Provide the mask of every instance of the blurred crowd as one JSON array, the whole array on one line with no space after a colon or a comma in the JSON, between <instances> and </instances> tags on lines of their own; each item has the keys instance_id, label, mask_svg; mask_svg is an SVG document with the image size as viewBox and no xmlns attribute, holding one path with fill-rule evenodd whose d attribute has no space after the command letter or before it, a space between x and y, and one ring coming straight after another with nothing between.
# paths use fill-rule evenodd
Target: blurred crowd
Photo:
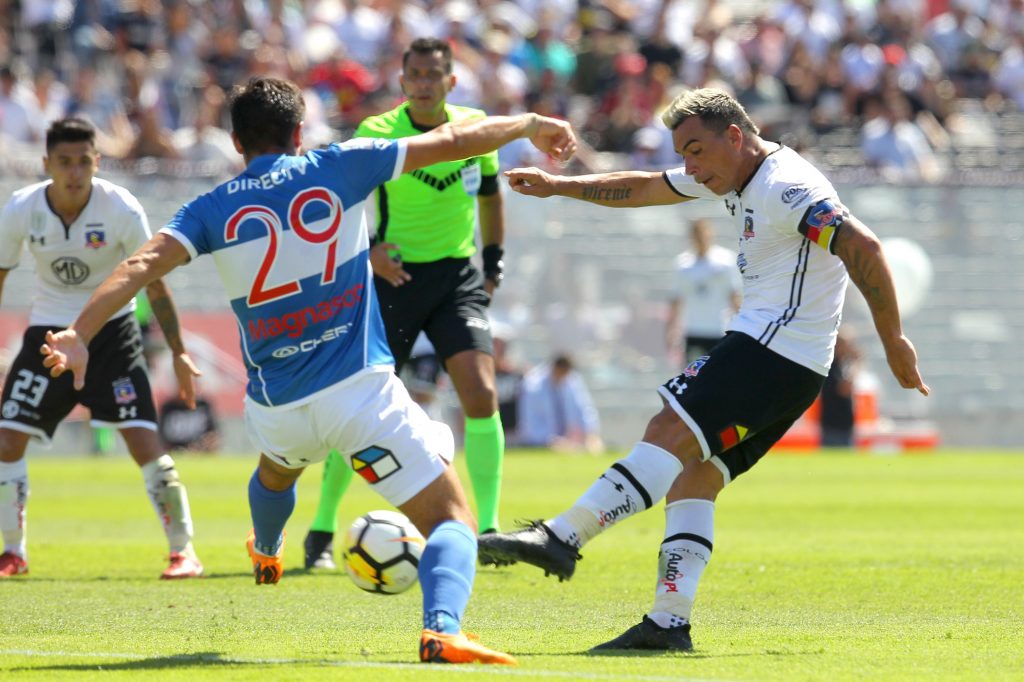
<instances>
[{"instance_id":1,"label":"blurred crowd","mask_svg":"<svg viewBox=\"0 0 1024 682\"><path fill-rule=\"evenodd\" d=\"M839 127L855 127L865 163L911 179L936 179L941 173L939 156L958 127L958 101L974 100L991 112L1024 109L1024 0L784 0L779 2L695 0L0 0L0 148L8 155L26 150L35 158L48 122L66 115L84 115L99 128L101 153L116 160L169 159L236 167L240 162L227 133L224 102L231 87L253 74L274 74L299 82L307 91L306 145L347 139L362 118L391 108L402 98L398 83L402 52L415 37L439 35L454 45L458 83L448 101L500 113L532 111L569 118L587 142L577 164L597 171L631 157L632 167L658 169L676 164L669 136L656 115L681 88L717 86L736 94L768 136L798 146ZM502 152L505 166L542 163L525 145L510 145Z\"/></svg>"}]
</instances>

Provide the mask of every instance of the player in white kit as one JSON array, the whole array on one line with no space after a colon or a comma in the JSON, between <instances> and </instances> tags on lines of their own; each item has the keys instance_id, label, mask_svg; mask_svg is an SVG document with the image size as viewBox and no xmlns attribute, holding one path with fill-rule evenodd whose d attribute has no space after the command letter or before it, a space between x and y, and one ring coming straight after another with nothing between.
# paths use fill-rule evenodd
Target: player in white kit
<instances>
[{"instance_id":1,"label":"player in white kit","mask_svg":"<svg viewBox=\"0 0 1024 682\"><path fill-rule=\"evenodd\" d=\"M23 345L9 373L0 402L0 525L5 551L0 557L0 577L28 573L25 516L29 487L25 450L30 437L49 443L58 425L79 402L90 410L93 425L119 428L131 456L141 468L147 492L167 535L171 559L162 579L197 577L204 572L192 546L193 526L186 493L171 457L163 452L157 432L157 418L142 352L142 338L134 314L135 300L130 298L100 321L101 327L91 342L88 380L81 386L73 386L69 377L51 379L39 351L47 333L65 328L75 319L96 287L129 255L152 237L144 208L126 189L94 176L98 169L94 127L83 120L71 118L54 122L47 132L44 166L51 179L16 191L0 213L0 293L8 271L17 265L25 243L36 263L36 288ZM183 400L194 407L196 367L185 351L171 294L160 279L147 285L147 293L170 349Z\"/></svg>"},{"instance_id":2,"label":"player in white kit","mask_svg":"<svg viewBox=\"0 0 1024 682\"><path fill-rule=\"evenodd\" d=\"M706 354L723 338L729 318L738 310L741 299L742 281L736 265L736 253L714 243L713 225L707 219L693 220L690 229L690 238L692 247L678 256L675 263L675 285L666 321L666 344L670 357L679 356L684 359L682 367ZM678 332L681 317L683 333Z\"/></svg>"},{"instance_id":3,"label":"player in white kit","mask_svg":"<svg viewBox=\"0 0 1024 682\"><path fill-rule=\"evenodd\" d=\"M755 464L817 397L831 363L847 284L851 278L865 296L890 367L902 387L929 393L919 373L915 348L903 334L891 275L877 237L842 205L828 179L792 150L763 139L737 100L715 89L699 89L679 95L662 116L686 165L663 173L628 171L576 177L555 177L536 169L517 169L506 172L515 191L534 196L562 195L608 206L629 207L677 203L698 198L723 200L738 233L738 264L743 280L743 302L723 341L659 388L664 408L651 419L641 442L603 474L572 507L555 518L512 533L481 536L479 550L481 562L499 564L527 561L565 580L573 574L580 547L602 531L666 498L666 532L661 546L654 606L641 622L595 650L642 649L691 651L690 616L698 581L712 554L714 502L723 487Z\"/></svg>"},{"instance_id":4,"label":"player in white kit","mask_svg":"<svg viewBox=\"0 0 1024 682\"><path fill-rule=\"evenodd\" d=\"M469 640L460 628L476 570L476 525L451 461L455 445L448 426L430 420L397 379L374 292L364 205L375 186L426 165L480 155L519 137L528 137L540 149L564 160L573 154L576 139L567 123L535 115L479 119L399 140L359 139L300 154L304 106L300 89L290 82L271 78L255 78L232 94L231 113L234 143L248 165L243 174L185 205L168 225L113 273L66 332L48 336L45 363L56 376L71 369L78 384L87 354L85 346L106 314L124 304L139 287L202 254L212 254L237 319L249 379L245 406L246 430L263 454L248 487L254 529L247 543L257 584L275 584L281 577L284 526L295 506L295 482L306 465L323 460L330 449L337 449L374 489L405 513L428 539L419 564L424 619L419 658L425 662L516 664L514 658Z\"/></svg>"}]
</instances>

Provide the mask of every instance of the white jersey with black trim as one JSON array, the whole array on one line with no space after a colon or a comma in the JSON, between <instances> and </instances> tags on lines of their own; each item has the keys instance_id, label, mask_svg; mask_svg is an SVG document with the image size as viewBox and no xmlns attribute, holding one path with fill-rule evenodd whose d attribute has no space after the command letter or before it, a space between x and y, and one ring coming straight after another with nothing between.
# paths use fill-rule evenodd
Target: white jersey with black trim
<instances>
[{"instance_id":1,"label":"white jersey with black trim","mask_svg":"<svg viewBox=\"0 0 1024 682\"><path fill-rule=\"evenodd\" d=\"M741 191L717 195L687 175L684 167L667 170L663 176L672 189L682 196L723 200L739 231L737 261L743 280L743 298L740 310L733 318L729 330L745 333L780 355L825 376L831 364L849 276L842 261L832 252L835 237L849 214L839 201L835 189L820 171L789 148L781 147L765 158Z\"/></svg>"},{"instance_id":2,"label":"white jersey with black trim","mask_svg":"<svg viewBox=\"0 0 1024 682\"><path fill-rule=\"evenodd\" d=\"M66 226L49 204L46 193L51 181L41 182L16 191L0 213L0 269L8 270L18 266L25 242L36 263L36 283L29 320L30 325L66 327L75 320L96 287L110 275L117 265L143 245L151 236L148 220L141 204L127 189L100 178L93 178L91 191L87 204L72 224ZM136 304L133 300L112 317L118 317L133 311Z\"/></svg>"},{"instance_id":3,"label":"white jersey with black trim","mask_svg":"<svg viewBox=\"0 0 1024 682\"><path fill-rule=\"evenodd\" d=\"M242 174L184 206L161 231L180 241L192 257L211 253L224 285L240 331L242 356L248 372L247 398L267 407L297 407L363 371L391 371L394 361L389 349L374 290L365 208L367 198L377 186L402 174L407 140L363 138L296 155L268 154L253 158Z\"/></svg>"}]
</instances>

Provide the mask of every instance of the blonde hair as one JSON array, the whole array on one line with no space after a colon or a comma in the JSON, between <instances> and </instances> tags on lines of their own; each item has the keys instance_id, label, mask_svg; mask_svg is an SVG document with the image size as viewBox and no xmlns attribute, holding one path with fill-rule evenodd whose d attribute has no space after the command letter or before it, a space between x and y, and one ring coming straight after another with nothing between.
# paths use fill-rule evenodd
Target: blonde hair
<instances>
[{"instance_id":1,"label":"blonde hair","mask_svg":"<svg viewBox=\"0 0 1024 682\"><path fill-rule=\"evenodd\" d=\"M747 133L756 135L760 132L740 103L724 91L712 88L704 88L687 91L677 96L663 113L661 119L670 130L674 130L685 120L692 117L699 117L706 127L718 133L724 132L730 125L735 125Z\"/></svg>"}]
</instances>

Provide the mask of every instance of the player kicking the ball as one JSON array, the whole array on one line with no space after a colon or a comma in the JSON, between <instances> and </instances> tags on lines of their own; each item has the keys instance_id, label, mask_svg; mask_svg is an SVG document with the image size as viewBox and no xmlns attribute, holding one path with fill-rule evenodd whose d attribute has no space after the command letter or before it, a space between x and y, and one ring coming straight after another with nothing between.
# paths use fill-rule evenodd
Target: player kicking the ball
<instances>
[{"instance_id":1,"label":"player kicking the ball","mask_svg":"<svg viewBox=\"0 0 1024 682\"><path fill-rule=\"evenodd\" d=\"M0 559L0 577L28 573L25 515L29 484L25 452L30 437L48 444L58 425L78 403L90 408L93 425L118 427L134 460L140 466L148 495L162 523L170 548L170 564L160 577L167 579L198 577L204 572L192 547L193 526L186 492L170 455L162 453L156 425L157 418L145 367L141 333L134 315L134 300L130 295L99 320L92 331L87 380L72 385L70 377L51 379L38 352L47 334L68 326L82 309L89 296L117 265L152 236L143 207L126 189L95 177L98 167L94 127L82 119L68 118L53 123L47 132L44 166L51 179L16 191L0 215L0 293L8 271L17 265L25 241L36 263L36 292L21 349L10 370L0 400L0 525L5 547ZM147 294L171 352L182 398L193 408L195 403L194 377L200 374L185 350L171 294L160 278L147 282Z\"/></svg>"},{"instance_id":2,"label":"player kicking the ball","mask_svg":"<svg viewBox=\"0 0 1024 682\"><path fill-rule=\"evenodd\" d=\"M107 278L68 330L48 336L45 363L56 377L70 369L80 385L88 353L85 346L105 319L141 287L201 254L212 253L237 319L249 378L245 405L246 431L263 452L248 488L254 530L248 542L257 584L273 584L282 576L283 529L295 506L295 481L307 465L322 460L330 449L337 449L378 492L411 519L427 539L419 565L424 607L419 659L426 662L515 664L515 658L480 645L462 633L461 624L474 579L477 550L474 519L451 461L455 448L448 426L430 420L397 379L374 292L364 203L377 185L421 166L484 154L516 138L527 137L541 150L566 160L577 144L568 123L534 115L480 119L400 140L360 139L299 155L304 107L301 91L289 81L257 77L234 92L230 110L236 147L248 165L244 173L183 207L171 222Z\"/></svg>"},{"instance_id":3,"label":"player kicking the ball","mask_svg":"<svg viewBox=\"0 0 1024 682\"><path fill-rule=\"evenodd\" d=\"M698 583L712 553L715 499L725 485L754 466L817 397L831 363L848 280L852 278L867 300L892 373L903 387L929 394L918 371L916 351L902 331L892 279L877 237L841 205L834 189L822 174L792 150L764 139L738 102L720 90L702 89L681 94L662 116L686 165L663 173L622 172L576 177L554 177L534 168L507 171L513 190L533 196L563 195L615 208L671 204L702 198L724 201L738 231L738 264L744 283L742 305L723 340L658 389L664 404L632 451L606 471L568 510L550 520L516 532L481 537L479 551L483 563L529 562L565 580L573 575L580 548L599 533L666 497L666 524L653 607L640 623L595 650L645 649L690 651L690 617Z\"/></svg>"}]
</instances>

